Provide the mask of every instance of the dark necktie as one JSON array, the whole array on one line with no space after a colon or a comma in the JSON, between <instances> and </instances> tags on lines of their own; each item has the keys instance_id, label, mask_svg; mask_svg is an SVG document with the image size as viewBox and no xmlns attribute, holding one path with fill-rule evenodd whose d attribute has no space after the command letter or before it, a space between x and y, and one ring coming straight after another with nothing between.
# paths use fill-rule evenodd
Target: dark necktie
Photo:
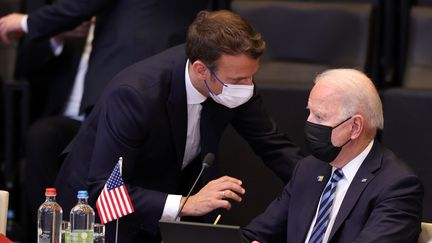
<instances>
[{"instance_id":1,"label":"dark necktie","mask_svg":"<svg viewBox=\"0 0 432 243\"><path fill-rule=\"evenodd\" d=\"M322 242L325 233L328 225L329 219L330 214L332 210L333 199L334 199L337 183L344 176L342 170L343 169L336 169L332 175L330 183L325 187L324 192L321 199L319 209L315 223L308 243L318 243Z\"/></svg>"}]
</instances>

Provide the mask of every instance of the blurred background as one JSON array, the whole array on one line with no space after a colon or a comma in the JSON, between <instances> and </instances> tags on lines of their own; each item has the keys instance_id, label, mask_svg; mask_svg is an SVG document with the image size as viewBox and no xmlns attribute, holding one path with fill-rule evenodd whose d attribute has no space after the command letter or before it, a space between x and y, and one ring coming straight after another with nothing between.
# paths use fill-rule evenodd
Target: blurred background
<instances>
[{"instance_id":1,"label":"blurred background","mask_svg":"<svg viewBox=\"0 0 432 243\"><path fill-rule=\"evenodd\" d=\"M385 129L378 134L378 140L391 149L408 163L424 182L425 190L423 220L432 222L432 94L432 0L323 0L307 1L281 0L277 1L261 0L208 1L207 9L229 9L243 16L263 35L268 47L254 81L261 91L266 108L280 128L305 150L303 139L303 126L307 116L306 105L309 91L317 74L329 68L355 68L363 71L371 77L380 92L384 107ZM11 237L18 241L25 241L21 234L26 231L26 222L23 185L25 180L23 173L26 165L25 140L30 124L43 116L43 106L50 105L42 82L48 76L43 70L25 76L17 74L16 65L20 41L16 40L10 45L0 44L0 189L10 191L9 212L10 221L9 228ZM278 195L284 185L272 174L233 129L229 128L225 133L221 142L217 164L222 172L243 179L247 193L241 205L235 203L232 210L224 213L220 223L243 226L264 209L271 200ZM27 12L34 5L48 4L42 0L0 0L0 16L13 12ZM40 195L40 204L44 199L44 195ZM34 78L42 81L33 83Z\"/></svg>"}]
</instances>

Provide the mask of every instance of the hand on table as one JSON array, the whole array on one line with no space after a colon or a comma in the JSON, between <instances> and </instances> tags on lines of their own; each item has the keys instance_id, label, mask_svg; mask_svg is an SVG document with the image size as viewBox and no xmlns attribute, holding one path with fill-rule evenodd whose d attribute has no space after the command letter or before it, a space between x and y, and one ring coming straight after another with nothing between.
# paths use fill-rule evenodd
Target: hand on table
<instances>
[{"instance_id":1,"label":"hand on table","mask_svg":"<svg viewBox=\"0 0 432 243\"><path fill-rule=\"evenodd\" d=\"M241 186L242 182L234 177L224 176L212 181L211 181L206 185L197 193L189 198L185 205L180 213L180 216L201 216L206 214L214 210L219 208L230 209L232 204L226 199L231 199L241 203L242 198L240 197L245 194L245 189ZM185 202L185 197L183 197L181 201L181 205Z\"/></svg>"}]
</instances>

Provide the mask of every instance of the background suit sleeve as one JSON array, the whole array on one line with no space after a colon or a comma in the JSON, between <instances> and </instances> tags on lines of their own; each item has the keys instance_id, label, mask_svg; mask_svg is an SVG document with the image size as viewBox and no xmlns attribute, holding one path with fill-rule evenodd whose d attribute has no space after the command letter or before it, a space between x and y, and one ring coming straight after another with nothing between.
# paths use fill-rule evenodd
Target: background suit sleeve
<instances>
[{"instance_id":1,"label":"background suit sleeve","mask_svg":"<svg viewBox=\"0 0 432 243\"><path fill-rule=\"evenodd\" d=\"M36 40L50 37L62 32L73 29L84 21L90 20L92 16L97 16L100 12L114 4L118 0L62 0L50 5L48 5L41 8L29 15L27 22L29 31L27 35L32 40Z\"/></svg>"}]
</instances>

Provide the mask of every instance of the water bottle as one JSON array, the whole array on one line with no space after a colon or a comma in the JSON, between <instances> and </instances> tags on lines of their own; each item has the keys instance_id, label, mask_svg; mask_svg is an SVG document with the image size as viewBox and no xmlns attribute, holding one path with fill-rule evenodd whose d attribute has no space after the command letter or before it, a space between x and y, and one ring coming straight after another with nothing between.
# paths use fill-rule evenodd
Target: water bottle
<instances>
[{"instance_id":1,"label":"water bottle","mask_svg":"<svg viewBox=\"0 0 432 243\"><path fill-rule=\"evenodd\" d=\"M88 205L88 191L78 191L78 196L77 194L78 201L75 207L73 207L70 213L71 233L71 243L93 243L93 230L95 217L95 213L93 209Z\"/></svg>"},{"instance_id":2,"label":"water bottle","mask_svg":"<svg viewBox=\"0 0 432 243\"><path fill-rule=\"evenodd\" d=\"M45 192L46 199L44 203L39 207L38 212L38 243L57 243L61 242L61 232L60 228L62 220L62 213L63 213L62 209L55 199L56 195L56 188L47 188Z\"/></svg>"}]
</instances>

